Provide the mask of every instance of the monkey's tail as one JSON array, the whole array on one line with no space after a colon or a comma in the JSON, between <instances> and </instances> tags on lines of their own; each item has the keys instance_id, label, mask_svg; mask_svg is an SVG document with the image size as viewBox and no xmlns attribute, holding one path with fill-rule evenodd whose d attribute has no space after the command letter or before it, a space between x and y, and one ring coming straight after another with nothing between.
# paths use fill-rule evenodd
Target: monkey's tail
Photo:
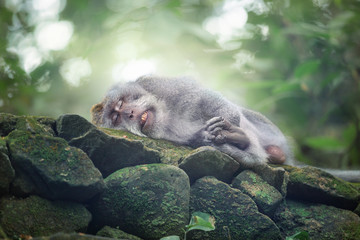
<instances>
[{"instance_id":1,"label":"monkey's tail","mask_svg":"<svg viewBox=\"0 0 360 240\"><path fill-rule=\"evenodd\" d=\"M349 182L360 183L360 170L346 170L328 169L322 169L325 171L337 177Z\"/></svg>"}]
</instances>

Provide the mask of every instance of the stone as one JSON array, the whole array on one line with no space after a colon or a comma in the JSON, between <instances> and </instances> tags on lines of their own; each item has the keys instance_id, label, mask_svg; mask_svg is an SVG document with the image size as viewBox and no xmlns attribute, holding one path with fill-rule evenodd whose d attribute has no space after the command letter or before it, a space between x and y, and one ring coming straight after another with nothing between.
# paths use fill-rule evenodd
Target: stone
<instances>
[{"instance_id":1,"label":"stone","mask_svg":"<svg viewBox=\"0 0 360 240\"><path fill-rule=\"evenodd\" d=\"M31 238L31 240L114 240L114 238L109 238L105 237L97 236L81 233L58 233L48 236ZM119 239L122 240L130 240L128 239Z\"/></svg>"},{"instance_id":2,"label":"stone","mask_svg":"<svg viewBox=\"0 0 360 240\"><path fill-rule=\"evenodd\" d=\"M233 181L231 186L240 190L247 195L252 198L257 205L259 209L259 211L271 217L282 201L283 197L277 189L270 185L260 177L260 176L249 170L245 170L238 175Z\"/></svg>"},{"instance_id":3,"label":"stone","mask_svg":"<svg viewBox=\"0 0 360 240\"><path fill-rule=\"evenodd\" d=\"M93 213L94 224L94 228L100 228L104 226L116 227L136 236L146 239L159 239L162 237L170 235L183 235L183 229L188 222L189 218L189 198L190 190L189 179L185 172L174 166L162 164L148 164L125 168L117 171L109 176L105 180L106 186L106 190L97 197L92 204L90 211Z\"/></svg>"},{"instance_id":4,"label":"stone","mask_svg":"<svg viewBox=\"0 0 360 240\"><path fill-rule=\"evenodd\" d=\"M251 170L255 172L257 174L264 180L277 189L283 196L284 198L287 194L287 187L289 179L289 174L285 171L283 167L279 167L279 165L273 165L271 166L266 164L262 164L260 165L254 166ZM246 170L248 168L246 168L242 170Z\"/></svg>"},{"instance_id":5,"label":"stone","mask_svg":"<svg viewBox=\"0 0 360 240\"><path fill-rule=\"evenodd\" d=\"M8 150L6 145L6 141L0 138L0 196L9 192L9 188L10 184L13 180L15 177L15 171L12 166L10 162L10 160L8 156Z\"/></svg>"},{"instance_id":6,"label":"stone","mask_svg":"<svg viewBox=\"0 0 360 240\"><path fill-rule=\"evenodd\" d=\"M95 234L98 236L107 237L109 237L107 238L118 239L136 240L141 240L141 238L135 236L127 233L119 229L108 227L110 226L106 226L104 227Z\"/></svg>"},{"instance_id":7,"label":"stone","mask_svg":"<svg viewBox=\"0 0 360 240\"><path fill-rule=\"evenodd\" d=\"M14 192L22 196L32 194L37 194L50 199L54 199L73 200L82 202L88 200L103 190L105 185L101 174L95 167L92 162L82 150L69 146L64 139L45 135L33 134L26 131L15 130L8 135L7 139L12 164L16 173L16 177L14 183Z\"/></svg>"},{"instance_id":8,"label":"stone","mask_svg":"<svg viewBox=\"0 0 360 240\"><path fill-rule=\"evenodd\" d=\"M7 198L0 199L0 225L7 236L14 239L18 239L24 236L30 236L34 237L39 236L45 236L59 232L72 232L76 231L85 232L91 219L91 214L85 207L78 203L75 203L63 201L50 201L37 196L31 196L25 199Z\"/></svg>"},{"instance_id":9,"label":"stone","mask_svg":"<svg viewBox=\"0 0 360 240\"><path fill-rule=\"evenodd\" d=\"M82 136L86 133L92 129L96 129L96 127L84 118L78 115L74 114L64 114L59 117L56 121L56 127L57 135L62 138L63 138L68 141L69 141L74 138L76 138Z\"/></svg>"},{"instance_id":10,"label":"stone","mask_svg":"<svg viewBox=\"0 0 360 240\"><path fill-rule=\"evenodd\" d=\"M11 114L5 113L0 113L0 136L2 137L7 136L10 132L14 130L16 125L17 119L18 117Z\"/></svg>"},{"instance_id":11,"label":"stone","mask_svg":"<svg viewBox=\"0 0 360 240\"><path fill-rule=\"evenodd\" d=\"M97 129L93 129L81 136L82 137L74 138L69 141L69 145L82 149L91 159L96 167L100 170L104 177L105 177L118 170L126 167L154 163L160 163L160 156L158 151L145 147L141 141L115 137L108 135Z\"/></svg>"},{"instance_id":12,"label":"stone","mask_svg":"<svg viewBox=\"0 0 360 240\"><path fill-rule=\"evenodd\" d=\"M182 161L178 166L185 171L188 175L191 182L193 182L198 179L205 176L213 176L222 181L230 183L239 168L239 163L229 156L211 147L201 147L190 152Z\"/></svg>"},{"instance_id":13,"label":"stone","mask_svg":"<svg viewBox=\"0 0 360 240\"><path fill-rule=\"evenodd\" d=\"M5 113L0 113L0 136L6 136L15 129L20 130L29 131L33 133L43 134L47 135L54 136L55 119L47 117L29 116L16 116L11 114Z\"/></svg>"},{"instance_id":14,"label":"stone","mask_svg":"<svg viewBox=\"0 0 360 240\"><path fill-rule=\"evenodd\" d=\"M317 168L311 167L298 168L292 167L288 167L286 168L289 173L288 196L291 198L298 200L303 200L317 203L321 203L334 206L345 209L354 210L357 206L360 200L360 192L350 183L337 178L330 174Z\"/></svg>"},{"instance_id":15,"label":"stone","mask_svg":"<svg viewBox=\"0 0 360 240\"><path fill-rule=\"evenodd\" d=\"M272 220L267 216L260 213L254 201L248 196L237 189L232 188L228 185L220 181L213 177L204 177L197 180L191 187L190 208L190 212L196 212L198 211L210 214L215 218L215 230L207 232L198 231L196 232L189 232L190 239L265 239L269 240L274 239L281 239L280 231Z\"/></svg>"},{"instance_id":16,"label":"stone","mask_svg":"<svg viewBox=\"0 0 360 240\"><path fill-rule=\"evenodd\" d=\"M320 204L292 201L293 200L288 200L282 204L275 213L274 220L280 229L284 237L289 236L301 231L305 231L309 233L310 239L327 240L350 239L360 239L360 217L354 213L350 211Z\"/></svg>"}]
</instances>

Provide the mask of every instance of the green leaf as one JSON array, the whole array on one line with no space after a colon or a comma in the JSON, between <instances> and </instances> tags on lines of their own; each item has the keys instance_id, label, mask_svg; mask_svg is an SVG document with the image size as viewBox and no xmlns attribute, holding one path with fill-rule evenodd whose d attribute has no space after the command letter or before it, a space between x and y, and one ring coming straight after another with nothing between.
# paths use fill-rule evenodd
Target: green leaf
<instances>
[{"instance_id":1,"label":"green leaf","mask_svg":"<svg viewBox=\"0 0 360 240\"><path fill-rule=\"evenodd\" d=\"M198 212L194 212L192 215L189 225L186 226L187 230L186 232L193 230L196 230L211 231L215 229L215 221L214 217L206 213Z\"/></svg>"},{"instance_id":2,"label":"green leaf","mask_svg":"<svg viewBox=\"0 0 360 240\"><path fill-rule=\"evenodd\" d=\"M321 60L309 60L311 61L307 61L297 66L297 67L295 70L294 74L296 78L301 78L305 76L311 75L312 74L318 70L321 62L319 61Z\"/></svg>"},{"instance_id":3,"label":"green leaf","mask_svg":"<svg viewBox=\"0 0 360 240\"><path fill-rule=\"evenodd\" d=\"M173 236L169 236L161 238L160 240L180 240L180 237L175 235L171 235Z\"/></svg>"},{"instance_id":4,"label":"green leaf","mask_svg":"<svg viewBox=\"0 0 360 240\"><path fill-rule=\"evenodd\" d=\"M259 89L274 87L283 84L283 80L266 80L262 81L251 81L242 83L242 85L240 85L244 88Z\"/></svg>"},{"instance_id":5,"label":"green leaf","mask_svg":"<svg viewBox=\"0 0 360 240\"><path fill-rule=\"evenodd\" d=\"M304 231L300 231L302 232L299 232L289 237L286 237L286 240L310 240L308 232Z\"/></svg>"},{"instance_id":6,"label":"green leaf","mask_svg":"<svg viewBox=\"0 0 360 240\"><path fill-rule=\"evenodd\" d=\"M336 139L329 137L311 137L313 138L309 138L305 139L305 144L313 148L318 149L330 150L331 149L340 149L344 147L345 146L343 143Z\"/></svg>"},{"instance_id":7,"label":"green leaf","mask_svg":"<svg viewBox=\"0 0 360 240\"><path fill-rule=\"evenodd\" d=\"M328 25L330 29L340 29L344 27L345 25L349 23L351 19L355 16L355 13L351 11L346 11L342 13L341 13L330 21Z\"/></svg>"},{"instance_id":8,"label":"green leaf","mask_svg":"<svg viewBox=\"0 0 360 240\"><path fill-rule=\"evenodd\" d=\"M354 124L350 124L344 131L343 134L344 140L347 145L349 145L355 141L356 136L357 132L356 128Z\"/></svg>"},{"instance_id":9,"label":"green leaf","mask_svg":"<svg viewBox=\"0 0 360 240\"><path fill-rule=\"evenodd\" d=\"M274 93L272 94L277 94L286 92L290 92L299 90L301 88L299 83L287 82L285 83L280 84L275 88L274 88L272 92Z\"/></svg>"}]
</instances>

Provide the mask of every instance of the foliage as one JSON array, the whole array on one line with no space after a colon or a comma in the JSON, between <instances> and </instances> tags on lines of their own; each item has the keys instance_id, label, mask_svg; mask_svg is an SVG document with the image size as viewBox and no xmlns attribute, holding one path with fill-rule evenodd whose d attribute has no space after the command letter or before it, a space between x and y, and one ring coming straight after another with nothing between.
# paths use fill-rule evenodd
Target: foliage
<instances>
[{"instance_id":1,"label":"foliage","mask_svg":"<svg viewBox=\"0 0 360 240\"><path fill-rule=\"evenodd\" d=\"M301 232L299 232L289 237L286 237L286 240L309 240L310 238L309 239L309 234L307 232L303 231Z\"/></svg>"},{"instance_id":2,"label":"foliage","mask_svg":"<svg viewBox=\"0 0 360 240\"><path fill-rule=\"evenodd\" d=\"M211 231L215 229L215 218L210 215L205 213L199 212L194 212L192 215L189 225L186 225L185 228L184 240L186 240L186 234L190 231L194 230ZM167 237L161 238L161 240L180 240L180 236L169 236Z\"/></svg>"},{"instance_id":3,"label":"foliage","mask_svg":"<svg viewBox=\"0 0 360 240\"><path fill-rule=\"evenodd\" d=\"M125 1L108 0L104 1L88 0L69 1L59 0L49 1L60 6L50 17L39 10L51 4L40 4L41 0L2 0L0 6L0 43L0 111L18 114L46 115L56 117L66 112L75 112L89 119L89 110L94 103L99 102L104 93L113 82L137 76L153 70L162 75L193 75L209 87L220 91L231 100L262 112L271 119L294 140L296 158L304 162L331 168L360 168L360 29L358 25L360 18L360 2L349 0L308 0L300 1L278 0L256 0L252 1L230 0L183 1L179 0ZM65 21L73 25L73 35L64 49L45 49L37 37L41 26L47 23ZM224 21L234 9L245 9L246 24L239 26L233 21L228 22L216 30L209 28L211 22ZM27 57L30 53L41 56L38 62L29 62ZM71 71L81 75L71 80ZM88 65L87 72L76 64Z\"/></svg>"}]
</instances>

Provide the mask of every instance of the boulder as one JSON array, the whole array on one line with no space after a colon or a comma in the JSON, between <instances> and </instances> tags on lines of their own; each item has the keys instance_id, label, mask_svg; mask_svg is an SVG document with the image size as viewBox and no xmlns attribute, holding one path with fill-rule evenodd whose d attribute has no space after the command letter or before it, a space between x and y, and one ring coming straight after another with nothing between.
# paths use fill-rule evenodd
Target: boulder
<instances>
[{"instance_id":1,"label":"boulder","mask_svg":"<svg viewBox=\"0 0 360 240\"><path fill-rule=\"evenodd\" d=\"M345 209L354 210L358 205L360 198L360 192L350 183L335 177L328 173L319 169L312 167L297 168L293 167L285 167L289 173L288 196L291 198L298 200L303 200L317 203L321 203L334 206Z\"/></svg>"},{"instance_id":2,"label":"boulder","mask_svg":"<svg viewBox=\"0 0 360 240\"><path fill-rule=\"evenodd\" d=\"M282 204L275 213L274 220L280 229L284 237L289 236L301 231L305 231L309 233L310 239L327 240L350 239L360 239L360 217L354 213L350 211L320 204L288 200Z\"/></svg>"},{"instance_id":3,"label":"boulder","mask_svg":"<svg viewBox=\"0 0 360 240\"><path fill-rule=\"evenodd\" d=\"M81 233L64 233L60 232L49 236L39 237L31 238L31 240L114 240L114 238L109 238L105 237L97 236ZM117 240L131 240L129 239L125 239L122 238Z\"/></svg>"},{"instance_id":4,"label":"boulder","mask_svg":"<svg viewBox=\"0 0 360 240\"><path fill-rule=\"evenodd\" d=\"M162 237L170 235L182 235L184 226L188 223L189 217L189 199L190 189L188 176L180 169L171 165L159 164L148 164L125 168L117 171L109 176L105 180L106 186L106 190L98 196L91 206L91 210L94 220L94 228L99 228L103 226L117 227L122 230L145 239L159 239Z\"/></svg>"},{"instance_id":5,"label":"boulder","mask_svg":"<svg viewBox=\"0 0 360 240\"><path fill-rule=\"evenodd\" d=\"M135 236L127 233L121 230L116 228L112 228L108 226L106 226L104 227L96 233L97 236L108 237L108 238L117 239L138 240L141 240L141 238Z\"/></svg>"},{"instance_id":6,"label":"boulder","mask_svg":"<svg viewBox=\"0 0 360 240\"><path fill-rule=\"evenodd\" d=\"M118 170L126 167L154 163L160 163L160 156L158 151L145 147L141 141L115 137L108 135L97 129L93 129L83 135L69 141L69 145L82 149L90 157L96 167L100 170L104 177L105 177Z\"/></svg>"},{"instance_id":7,"label":"boulder","mask_svg":"<svg viewBox=\"0 0 360 240\"><path fill-rule=\"evenodd\" d=\"M265 181L258 175L251 171L245 170L238 175L232 182L232 187L236 188L240 190L247 195L252 198L257 205L259 209L259 211L271 217L274 213L277 208L283 200L283 196L277 189L270 185Z\"/></svg>"},{"instance_id":8,"label":"boulder","mask_svg":"<svg viewBox=\"0 0 360 240\"><path fill-rule=\"evenodd\" d=\"M80 148L91 158L95 165L102 173L104 177L122 168L144 164L159 163L164 163L177 166L179 161L186 153L190 152L190 148L182 146L177 146L167 141L161 140L155 140L144 137L140 137L125 131L95 127L95 126L82 117L74 114L66 114L59 117L57 120L56 128L59 136L68 141L70 145Z\"/></svg>"},{"instance_id":9,"label":"boulder","mask_svg":"<svg viewBox=\"0 0 360 240\"><path fill-rule=\"evenodd\" d=\"M190 211L194 212L198 211L210 214L215 218L215 230L210 232L194 231L189 233L192 239L268 239L281 239L280 231L273 221L267 216L260 213L254 201L248 196L237 189L232 188L228 185L220 181L213 177L206 177L199 179L191 186Z\"/></svg>"},{"instance_id":10,"label":"boulder","mask_svg":"<svg viewBox=\"0 0 360 240\"><path fill-rule=\"evenodd\" d=\"M16 195L26 196L30 194L38 194L49 199L58 199L80 201L80 202L88 200L104 189L104 183L101 173L94 166L92 162L82 150L69 146L64 139L46 135L32 134L27 131L15 130L8 135L7 139L12 164L16 173L16 177L13 186L13 192Z\"/></svg>"},{"instance_id":11,"label":"boulder","mask_svg":"<svg viewBox=\"0 0 360 240\"><path fill-rule=\"evenodd\" d=\"M201 147L190 152L182 161L178 166L185 171L188 175L190 179L191 183L200 178L207 176L213 176L220 180L224 182L230 183L239 168L239 163L229 156L211 147Z\"/></svg>"},{"instance_id":12,"label":"boulder","mask_svg":"<svg viewBox=\"0 0 360 240\"><path fill-rule=\"evenodd\" d=\"M6 136L15 129L20 130L28 131L32 133L43 134L47 135L54 136L55 133L54 129L55 125L55 119L47 117L33 116L16 116L11 114L5 113L0 113L0 136Z\"/></svg>"},{"instance_id":13,"label":"boulder","mask_svg":"<svg viewBox=\"0 0 360 240\"><path fill-rule=\"evenodd\" d=\"M81 204L63 201L51 201L35 196L31 196L25 199L7 198L0 199L0 225L8 237L15 239L30 237L45 236L59 232L71 232L78 231L85 232L91 219L91 213L83 206Z\"/></svg>"},{"instance_id":14,"label":"boulder","mask_svg":"<svg viewBox=\"0 0 360 240\"><path fill-rule=\"evenodd\" d=\"M74 114L64 114L59 117L56 121L56 127L57 135L62 138L63 138L68 141L72 140L71 139L80 137L87 133L89 131L96 128L94 125L89 122L84 118L78 115Z\"/></svg>"},{"instance_id":15,"label":"boulder","mask_svg":"<svg viewBox=\"0 0 360 240\"><path fill-rule=\"evenodd\" d=\"M4 140L0 138L0 196L9 192L9 187L15 176L15 172L11 165L10 160L8 156L8 151L5 140Z\"/></svg>"}]
</instances>

